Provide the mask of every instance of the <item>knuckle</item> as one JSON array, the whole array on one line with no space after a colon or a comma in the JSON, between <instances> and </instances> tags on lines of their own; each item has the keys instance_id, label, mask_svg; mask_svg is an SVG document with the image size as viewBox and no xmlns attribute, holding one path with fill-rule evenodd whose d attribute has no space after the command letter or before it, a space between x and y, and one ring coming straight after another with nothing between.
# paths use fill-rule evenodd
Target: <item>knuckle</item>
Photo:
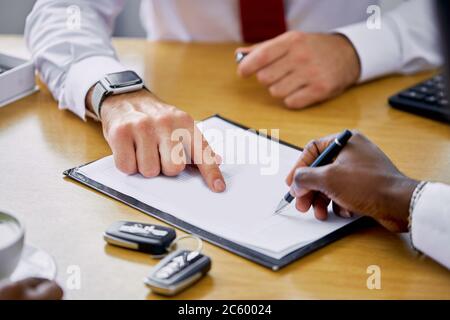
<instances>
[{"instance_id":1,"label":"knuckle","mask_svg":"<svg viewBox=\"0 0 450 320\"><path fill-rule=\"evenodd\" d=\"M299 168L297 168L294 172L294 181L297 185L301 184L301 183L303 176L304 172L301 167Z\"/></svg>"},{"instance_id":2,"label":"knuckle","mask_svg":"<svg viewBox=\"0 0 450 320\"><path fill-rule=\"evenodd\" d=\"M360 144L372 144L372 143L369 138L364 135L363 133L358 130L352 130L352 140Z\"/></svg>"},{"instance_id":3,"label":"knuckle","mask_svg":"<svg viewBox=\"0 0 450 320\"><path fill-rule=\"evenodd\" d=\"M292 57L290 57L296 65L304 65L308 63L310 59L310 55L308 51L304 48L299 49L295 50L295 54L293 51Z\"/></svg>"},{"instance_id":4,"label":"knuckle","mask_svg":"<svg viewBox=\"0 0 450 320\"><path fill-rule=\"evenodd\" d=\"M128 138L131 133L132 129L132 127L130 123L126 122L125 123L121 123L111 128L108 135L111 141L122 140Z\"/></svg>"},{"instance_id":5,"label":"knuckle","mask_svg":"<svg viewBox=\"0 0 450 320\"><path fill-rule=\"evenodd\" d=\"M172 124L174 117L172 113L168 112L163 112L165 113L160 114L155 117L155 121L158 126L169 126Z\"/></svg>"},{"instance_id":6,"label":"knuckle","mask_svg":"<svg viewBox=\"0 0 450 320\"><path fill-rule=\"evenodd\" d=\"M360 139L365 138L365 137L358 129L354 129L350 131L353 133L353 136Z\"/></svg>"},{"instance_id":7,"label":"knuckle","mask_svg":"<svg viewBox=\"0 0 450 320\"><path fill-rule=\"evenodd\" d=\"M140 173L145 177L149 178L158 176L160 174L160 170L159 166L154 165L147 168L140 169Z\"/></svg>"},{"instance_id":8,"label":"knuckle","mask_svg":"<svg viewBox=\"0 0 450 320\"><path fill-rule=\"evenodd\" d=\"M176 116L179 120L181 123L186 124L190 124L194 122L194 119L186 112L179 110L176 111Z\"/></svg>"},{"instance_id":9,"label":"knuckle","mask_svg":"<svg viewBox=\"0 0 450 320\"><path fill-rule=\"evenodd\" d=\"M152 125L153 125L150 117L146 116L144 116L135 121L135 122L133 125L136 130L140 132L147 131L150 129L152 129Z\"/></svg>"},{"instance_id":10,"label":"knuckle","mask_svg":"<svg viewBox=\"0 0 450 320\"><path fill-rule=\"evenodd\" d=\"M269 92L273 97L280 98L284 96L284 93L281 88L278 87L280 86L272 86L269 88Z\"/></svg>"},{"instance_id":11,"label":"knuckle","mask_svg":"<svg viewBox=\"0 0 450 320\"><path fill-rule=\"evenodd\" d=\"M313 154L316 155L320 154L319 143L320 142L316 139L309 141L306 146L304 150Z\"/></svg>"},{"instance_id":12,"label":"knuckle","mask_svg":"<svg viewBox=\"0 0 450 320\"><path fill-rule=\"evenodd\" d=\"M263 71L259 71L256 75L258 81L265 85L271 83L271 78L269 74L267 72Z\"/></svg>"},{"instance_id":13,"label":"knuckle","mask_svg":"<svg viewBox=\"0 0 450 320\"><path fill-rule=\"evenodd\" d=\"M269 56L266 50L260 50L256 56L255 55L255 60L258 65L265 65L269 60Z\"/></svg>"},{"instance_id":14,"label":"knuckle","mask_svg":"<svg viewBox=\"0 0 450 320\"><path fill-rule=\"evenodd\" d=\"M128 161L120 160L116 160L116 167L122 172L129 175L136 173L136 169L134 164Z\"/></svg>"},{"instance_id":15,"label":"knuckle","mask_svg":"<svg viewBox=\"0 0 450 320\"><path fill-rule=\"evenodd\" d=\"M289 98L289 97L285 99L284 98L284 103L287 108L290 109L294 109L298 108L298 104L299 106L297 99L293 98Z\"/></svg>"},{"instance_id":16,"label":"knuckle","mask_svg":"<svg viewBox=\"0 0 450 320\"><path fill-rule=\"evenodd\" d=\"M185 164L183 163L179 164L172 164L169 166L168 166L163 169L163 173L167 176L175 176L177 175L185 169Z\"/></svg>"},{"instance_id":17,"label":"knuckle","mask_svg":"<svg viewBox=\"0 0 450 320\"><path fill-rule=\"evenodd\" d=\"M330 82L325 80L324 80L317 82L315 86L314 85L315 90L318 94L322 96L329 95L333 90L332 86Z\"/></svg>"}]
</instances>

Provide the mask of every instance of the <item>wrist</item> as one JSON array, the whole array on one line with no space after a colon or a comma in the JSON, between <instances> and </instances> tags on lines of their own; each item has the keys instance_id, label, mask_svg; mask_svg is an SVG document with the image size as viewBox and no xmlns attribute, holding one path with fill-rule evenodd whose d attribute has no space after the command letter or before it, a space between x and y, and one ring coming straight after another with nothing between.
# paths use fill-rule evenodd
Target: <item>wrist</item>
<instances>
[{"instance_id":1,"label":"wrist","mask_svg":"<svg viewBox=\"0 0 450 320\"><path fill-rule=\"evenodd\" d=\"M416 189L419 184L419 181L403 176L401 177L397 178L395 182L391 184L390 188L390 195L387 199L391 204L387 213L390 217L394 218L402 227L403 232L407 230L409 221L411 199L415 189Z\"/></svg>"},{"instance_id":2,"label":"wrist","mask_svg":"<svg viewBox=\"0 0 450 320\"><path fill-rule=\"evenodd\" d=\"M347 82L349 86L355 84L359 80L361 73L361 65L358 53L350 40L345 35L341 34L334 34L335 39L339 42L339 46L342 50L342 55L344 62L346 66Z\"/></svg>"},{"instance_id":3,"label":"wrist","mask_svg":"<svg viewBox=\"0 0 450 320\"><path fill-rule=\"evenodd\" d=\"M117 109L122 109L126 107L128 111L131 108L135 109L142 105L144 101L146 105L156 103L161 104L161 101L153 94L149 91L144 88L139 90L115 95L109 95L103 100L100 112L101 120L107 118L109 113L110 113Z\"/></svg>"},{"instance_id":4,"label":"wrist","mask_svg":"<svg viewBox=\"0 0 450 320\"><path fill-rule=\"evenodd\" d=\"M136 91L107 96L103 101L100 111L100 115L102 119L109 113L113 110L120 107L120 106L127 105L132 107L137 106L139 101L142 101L143 98L148 99L155 99L156 102L156 97L147 90L145 89L141 89Z\"/></svg>"}]
</instances>

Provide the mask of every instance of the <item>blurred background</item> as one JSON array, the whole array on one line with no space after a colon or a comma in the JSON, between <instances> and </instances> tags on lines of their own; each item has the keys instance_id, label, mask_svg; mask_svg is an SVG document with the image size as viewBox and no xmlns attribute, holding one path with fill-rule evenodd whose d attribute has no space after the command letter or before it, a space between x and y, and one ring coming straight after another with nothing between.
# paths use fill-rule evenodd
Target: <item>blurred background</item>
<instances>
[{"instance_id":1,"label":"blurred background","mask_svg":"<svg viewBox=\"0 0 450 320\"><path fill-rule=\"evenodd\" d=\"M26 17L31 10L36 0L0 0L0 34L23 34ZM135 37L145 37L145 33L141 25L139 15L140 0L128 0L124 10L117 19L115 29L114 36Z\"/></svg>"},{"instance_id":2,"label":"blurred background","mask_svg":"<svg viewBox=\"0 0 450 320\"><path fill-rule=\"evenodd\" d=\"M35 0L0 0L0 34L23 34L26 17L33 7ZM124 10L117 19L115 29L114 36L133 37L145 37L145 33L140 24L139 11L141 0L128 0ZM388 9L398 4L402 0L381 0L382 9ZM298 2L302 0L294 0Z\"/></svg>"}]
</instances>

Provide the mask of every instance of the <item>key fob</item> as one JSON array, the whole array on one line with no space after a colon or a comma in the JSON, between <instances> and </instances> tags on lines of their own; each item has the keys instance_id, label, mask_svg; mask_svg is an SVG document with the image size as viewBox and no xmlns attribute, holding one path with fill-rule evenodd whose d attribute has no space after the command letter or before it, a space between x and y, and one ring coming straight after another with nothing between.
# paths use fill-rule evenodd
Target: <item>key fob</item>
<instances>
[{"instance_id":1,"label":"key fob","mask_svg":"<svg viewBox=\"0 0 450 320\"><path fill-rule=\"evenodd\" d=\"M104 234L105 241L113 245L148 253L155 255L159 255L167 253L167 249L176 237L176 233L174 229L163 226L151 224L146 224L135 222L123 221L119 221L110 226Z\"/></svg>"},{"instance_id":2,"label":"key fob","mask_svg":"<svg viewBox=\"0 0 450 320\"><path fill-rule=\"evenodd\" d=\"M180 249L170 254L153 267L149 276L143 282L156 293L162 295L171 296L176 294L187 288L207 274L211 267L211 259L197 251L184 250Z\"/></svg>"}]
</instances>

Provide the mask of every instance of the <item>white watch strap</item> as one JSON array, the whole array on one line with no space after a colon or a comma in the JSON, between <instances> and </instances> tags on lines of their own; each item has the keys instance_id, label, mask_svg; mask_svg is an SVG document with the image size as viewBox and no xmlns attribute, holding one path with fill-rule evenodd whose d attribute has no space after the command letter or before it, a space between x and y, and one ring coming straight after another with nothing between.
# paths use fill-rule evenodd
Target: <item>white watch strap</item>
<instances>
[{"instance_id":1,"label":"white watch strap","mask_svg":"<svg viewBox=\"0 0 450 320\"><path fill-rule=\"evenodd\" d=\"M105 97L107 92L108 92L101 83L100 80L94 87L91 101L93 110L96 115L100 120L101 118L100 113L101 109L101 105Z\"/></svg>"}]
</instances>

